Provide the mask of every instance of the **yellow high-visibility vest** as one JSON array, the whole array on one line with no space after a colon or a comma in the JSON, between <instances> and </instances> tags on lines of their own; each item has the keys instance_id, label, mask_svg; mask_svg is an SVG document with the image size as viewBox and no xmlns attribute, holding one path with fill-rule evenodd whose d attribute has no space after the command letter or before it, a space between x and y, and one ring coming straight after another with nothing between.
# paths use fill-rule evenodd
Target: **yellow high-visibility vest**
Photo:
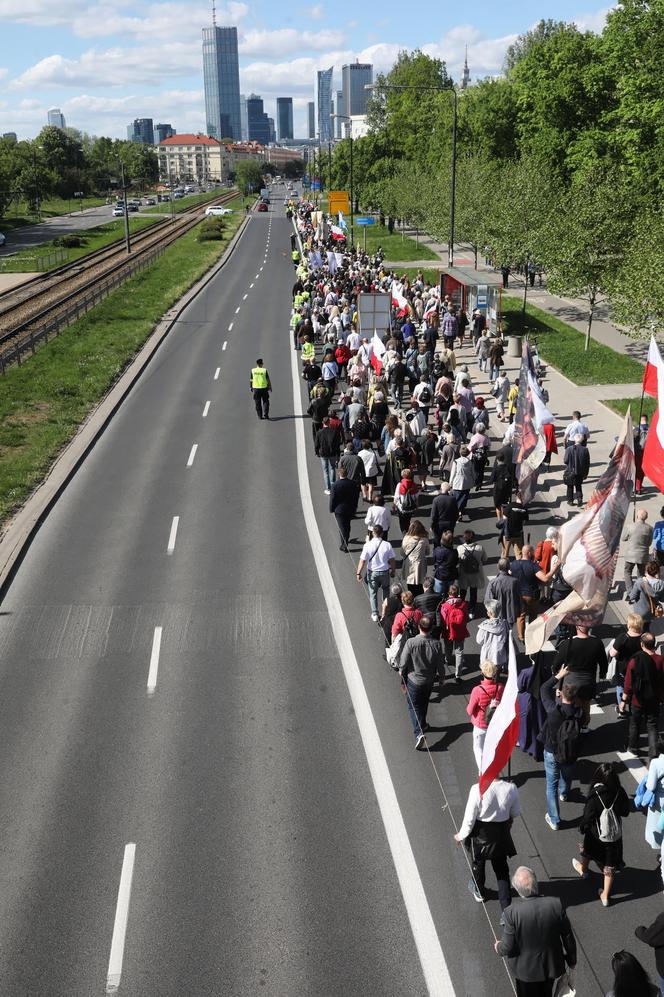
<instances>
[{"instance_id":1,"label":"yellow high-visibility vest","mask_svg":"<svg viewBox=\"0 0 664 997\"><path fill-rule=\"evenodd\" d=\"M252 369L251 374L252 384L252 388L259 389L264 389L268 387L268 378L266 369L262 367L257 367Z\"/></svg>"}]
</instances>

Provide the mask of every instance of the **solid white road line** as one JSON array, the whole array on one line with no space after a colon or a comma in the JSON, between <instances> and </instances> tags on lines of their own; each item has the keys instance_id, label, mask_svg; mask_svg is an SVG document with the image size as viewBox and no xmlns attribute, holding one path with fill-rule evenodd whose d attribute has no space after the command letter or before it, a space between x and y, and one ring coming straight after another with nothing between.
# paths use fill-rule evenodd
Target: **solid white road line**
<instances>
[{"instance_id":1,"label":"solid white road line","mask_svg":"<svg viewBox=\"0 0 664 997\"><path fill-rule=\"evenodd\" d=\"M222 346L222 351L225 351L227 348L227 341L224 341L224 342Z\"/></svg>"},{"instance_id":2,"label":"solid white road line","mask_svg":"<svg viewBox=\"0 0 664 997\"><path fill-rule=\"evenodd\" d=\"M232 321L229 325L228 330L230 332L231 332L233 327L233 323Z\"/></svg>"},{"instance_id":3,"label":"solid white road line","mask_svg":"<svg viewBox=\"0 0 664 997\"><path fill-rule=\"evenodd\" d=\"M190 467L193 465L196 454L198 448L198 444L193 444L190 453L187 463L186 467Z\"/></svg>"},{"instance_id":4,"label":"solid white road line","mask_svg":"<svg viewBox=\"0 0 664 997\"><path fill-rule=\"evenodd\" d=\"M295 351L290 350L297 453L297 469L301 502L309 541L356 718L387 837L425 979L429 997L453 997L455 993L407 832L378 732L320 534L313 509L306 459L305 435L298 363Z\"/></svg>"},{"instance_id":5,"label":"solid white road line","mask_svg":"<svg viewBox=\"0 0 664 997\"><path fill-rule=\"evenodd\" d=\"M220 373L220 367L217 367L214 376L214 380L218 380Z\"/></svg>"},{"instance_id":6,"label":"solid white road line","mask_svg":"<svg viewBox=\"0 0 664 997\"><path fill-rule=\"evenodd\" d=\"M168 542L167 551L168 554L172 554L175 548L176 539L179 523L179 516L174 516L173 518Z\"/></svg>"},{"instance_id":7,"label":"solid white road line","mask_svg":"<svg viewBox=\"0 0 664 997\"><path fill-rule=\"evenodd\" d=\"M116 910L108 968L106 990L106 994L114 994L118 991L121 978L127 925L136 848L136 843L128 843L125 847L124 856L117 899Z\"/></svg>"},{"instance_id":8,"label":"solid white road line","mask_svg":"<svg viewBox=\"0 0 664 997\"><path fill-rule=\"evenodd\" d=\"M616 752L618 757L624 764L635 780L638 785L647 774L648 769L644 766L639 758L629 751L621 752Z\"/></svg>"},{"instance_id":9,"label":"solid white road line","mask_svg":"<svg viewBox=\"0 0 664 997\"><path fill-rule=\"evenodd\" d=\"M206 418L208 414L210 406L210 402L208 399L205 404L202 414L202 418Z\"/></svg>"},{"instance_id":10,"label":"solid white road line","mask_svg":"<svg viewBox=\"0 0 664 997\"><path fill-rule=\"evenodd\" d=\"M155 627L147 682L147 691L148 695L153 695L156 689L162 633L162 626Z\"/></svg>"}]
</instances>

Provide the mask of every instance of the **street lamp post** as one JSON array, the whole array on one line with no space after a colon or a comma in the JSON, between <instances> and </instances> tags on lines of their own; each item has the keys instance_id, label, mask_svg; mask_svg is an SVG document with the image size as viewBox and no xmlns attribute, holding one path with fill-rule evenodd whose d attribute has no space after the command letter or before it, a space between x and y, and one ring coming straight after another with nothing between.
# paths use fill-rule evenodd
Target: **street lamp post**
<instances>
[{"instance_id":1,"label":"street lamp post","mask_svg":"<svg viewBox=\"0 0 664 997\"><path fill-rule=\"evenodd\" d=\"M350 116L339 114L332 115L333 119L337 118L348 121L350 125L348 134L349 142L350 192L350 223L351 245L354 246L354 235L353 231L354 219L354 194L353 183L354 179L353 170L353 147L352 120Z\"/></svg>"},{"instance_id":2,"label":"street lamp post","mask_svg":"<svg viewBox=\"0 0 664 997\"><path fill-rule=\"evenodd\" d=\"M453 93L453 105L452 157L451 168L451 193L450 216L450 234L448 248L448 265L451 269L454 265L455 212L456 190L457 127L458 121L458 93L456 87L452 86L382 84L380 86L373 84L365 84L365 89L370 90L376 89L387 90L414 90Z\"/></svg>"},{"instance_id":3,"label":"street lamp post","mask_svg":"<svg viewBox=\"0 0 664 997\"><path fill-rule=\"evenodd\" d=\"M127 198L127 191L124 164L120 157L116 157L120 165L122 192L123 190L124 218L125 242L127 254L131 254L131 247Z\"/></svg>"}]
</instances>

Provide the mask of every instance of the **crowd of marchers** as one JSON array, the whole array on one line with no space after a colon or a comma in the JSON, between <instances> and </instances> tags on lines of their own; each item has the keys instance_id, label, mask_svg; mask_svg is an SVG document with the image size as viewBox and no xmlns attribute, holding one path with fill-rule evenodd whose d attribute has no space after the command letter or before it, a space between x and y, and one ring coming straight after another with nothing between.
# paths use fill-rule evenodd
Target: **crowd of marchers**
<instances>
[{"instance_id":1,"label":"crowd of marchers","mask_svg":"<svg viewBox=\"0 0 664 997\"><path fill-rule=\"evenodd\" d=\"M633 610L608 647L589 628L559 626L553 636L555 650L531 659L522 651L526 624L570 593L557 554L558 528L552 524L531 544L528 510L516 489L513 438L519 379L512 383L503 365L506 346L499 332L491 335L483 312L467 313L417 273L414 278L389 272L379 250L373 257L330 238L309 204L291 205L296 229L291 245L295 273L290 331L292 347L299 352L311 423L311 447L320 461L323 488L337 525L340 551L360 554L354 565L357 582L365 587L371 620L383 631L386 661L400 677L417 750L427 750L428 703L442 699L445 683L472 683L467 704L470 742L479 771L487 728L503 693L510 642L516 638L519 662L519 748L544 764L546 821L552 831L560 831L581 756L587 755L591 703L608 680L615 690L617 747L640 755L642 734L647 734L648 772L633 801L627 796L616 763L599 763L586 790L578 844L569 860L580 880L598 870L597 903L609 907L616 877L624 867L622 823L635 808L646 812L645 837L660 862L664 847L664 747L657 730L664 689L664 662L649 627L664 596L660 567L664 560L664 519L651 527L643 510L624 534L625 595ZM509 959L519 995L568 994L577 948L569 919L559 899L540 895L534 871L521 865L510 878L509 860L516 855L510 827L521 811L518 790L512 781L498 777L481 796L477 782L470 789L463 820L455 839L467 848L472 898L485 901L485 864L491 863L497 882L503 933L495 951ZM591 428L576 410L566 426L544 425L547 466L558 452L569 507L582 506L590 464ZM655 949L657 986L631 951L614 953L612 997L664 992L664 911L650 926L636 926L636 937ZM361 333L358 296L377 290L392 294L391 326L379 340ZM498 559L490 575L494 552L473 532L472 521L488 513L497 524ZM465 658L469 641L479 656L479 676L471 675Z\"/></svg>"}]
</instances>

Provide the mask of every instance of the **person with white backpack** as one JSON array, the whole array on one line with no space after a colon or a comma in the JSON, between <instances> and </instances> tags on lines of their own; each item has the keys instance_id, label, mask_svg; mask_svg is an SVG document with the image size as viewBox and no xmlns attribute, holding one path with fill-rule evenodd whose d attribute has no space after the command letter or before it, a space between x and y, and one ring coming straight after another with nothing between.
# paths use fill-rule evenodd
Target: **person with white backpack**
<instances>
[{"instance_id":1,"label":"person with white backpack","mask_svg":"<svg viewBox=\"0 0 664 997\"><path fill-rule=\"evenodd\" d=\"M604 878L603 889L597 892L603 907L608 907L611 890L616 872L624 868L623 853L622 819L630 814L630 801L620 782L613 763L602 763L595 770L586 802L580 828L584 836L579 847L581 858L572 860L573 867L581 878L587 878L590 861L597 863Z\"/></svg>"}]
</instances>

